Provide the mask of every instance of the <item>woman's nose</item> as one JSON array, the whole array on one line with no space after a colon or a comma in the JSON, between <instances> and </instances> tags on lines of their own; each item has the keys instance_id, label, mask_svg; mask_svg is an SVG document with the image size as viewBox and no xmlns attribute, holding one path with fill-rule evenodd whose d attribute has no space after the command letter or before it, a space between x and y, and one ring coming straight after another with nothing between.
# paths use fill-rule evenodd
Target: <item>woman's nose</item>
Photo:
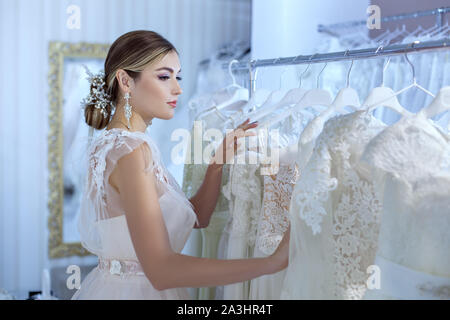
<instances>
[{"instance_id":1,"label":"woman's nose","mask_svg":"<svg viewBox=\"0 0 450 320\"><path fill-rule=\"evenodd\" d=\"M178 82L179 81L175 81L175 84L173 90L172 89L173 94L180 95L182 92L182 90Z\"/></svg>"}]
</instances>

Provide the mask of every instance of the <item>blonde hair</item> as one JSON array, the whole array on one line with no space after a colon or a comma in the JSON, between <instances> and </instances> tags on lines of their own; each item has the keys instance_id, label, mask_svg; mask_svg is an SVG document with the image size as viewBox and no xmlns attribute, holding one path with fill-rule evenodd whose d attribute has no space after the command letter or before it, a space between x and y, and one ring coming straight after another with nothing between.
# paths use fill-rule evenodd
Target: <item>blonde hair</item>
<instances>
[{"instance_id":1,"label":"blonde hair","mask_svg":"<svg viewBox=\"0 0 450 320\"><path fill-rule=\"evenodd\" d=\"M85 106L85 120L88 125L99 130L105 128L108 124L111 118L113 109L119 94L119 85L115 76L118 69L122 69L126 71L129 76L135 80L138 80L141 71L148 65L162 58L171 51L178 52L172 44L158 33L152 31L142 30L127 32L114 41L109 50L104 64L105 82L105 90L111 97L111 103L106 106L107 117L103 115L100 109L95 108L95 100L92 104ZM94 87L91 85L91 94Z\"/></svg>"}]
</instances>

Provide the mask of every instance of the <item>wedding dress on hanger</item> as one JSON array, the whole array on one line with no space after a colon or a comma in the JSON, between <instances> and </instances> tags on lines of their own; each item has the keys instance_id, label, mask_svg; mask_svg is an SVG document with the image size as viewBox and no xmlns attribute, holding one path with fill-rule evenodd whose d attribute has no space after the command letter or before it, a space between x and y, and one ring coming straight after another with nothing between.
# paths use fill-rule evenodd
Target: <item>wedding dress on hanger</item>
<instances>
[{"instance_id":1,"label":"wedding dress on hanger","mask_svg":"<svg viewBox=\"0 0 450 320\"><path fill-rule=\"evenodd\" d=\"M289 184L293 185L296 179L297 172L295 164L297 149L296 143L301 131L313 114L309 111L303 115L296 113L277 124L282 131L268 145L269 131L276 128L264 127L265 120L273 118L272 114L266 115L256 137L249 137L258 141L258 149L249 148L247 155L254 154L257 158L257 164L235 164L231 166L229 183L223 190L230 201L230 218L221 240L219 252L223 252L222 259L261 257L268 256L268 252L275 249L282 237L287 227L287 216L284 211L290 200ZM237 284L225 286L216 294L216 299L265 299L271 297L279 299L280 287L283 274L281 272L276 274ZM280 163L276 164L270 163L274 156L274 149L278 149ZM285 189L283 193L279 188Z\"/></svg>"},{"instance_id":2,"label":"wedding dress on hanger","mask_svg":"<svg viewBox=\"0 0 450 320\"><path fill-rule=\"evenodd\" d=\"M325 124L322 132L317 138L313 152L305 168L301 171L292 196L290 210L291 231L289 261L280 299L361 299L365 293L367 267L373 264L378 237L379 220L381 211L379 195L377 193L378 177L374 176L367 167L360 164L359 159L365 145L386 126L370 114L360 111L331 118Z\"/></svg>"},{"instance_id":3,"label":"wedding dress on hanger","mask_svg":"<svg viewBox=\"0 0 450 320\"><path fill-rule=\"evenodd\" d=\"M435 125L433 121L424 116L423 111L418 114L403 118L377 135L366 147L361 159L372 166L373 170L383 177L384 182L381 188L383 209L377 253L374 264L379 268L379 286L366 291L364 299L450 299L450 235L448 231L450 227L450 136Z\"/></svg>"},{"instance_id":4,"label":"wedding dress on hanger","mask_svg":"<svg viewBox=\"0 0 450 320\"><path fill-rule=\"evenodd\" d=\"M183 169L183 190L189 198L195 195L203 181L208 167L208 163L204 163L204 159L201 159L201 163L195 163L195 147L196 143L193 139L199 140L202 147L200 152L203 157L203 151L210 142L204 140L204 133L209 129L215 129L224 133L225 129L229 126L230 121L229 117L239 110L244 102L248 99L248 90L238 85L231 70L231 66L237 60L232 60L229 64L228 72L232 79L232 83L218 91L211 94L211 99L207 101L207 105L199 105L197 102L195 121L191 133L191 150L187 153L186 157L187 162ZM217 259L218 243L229 215L228 205L228 201L221 192L218 198L216 207L210 219L208 227L200 229L202 240L202 246L201 257ZM207 300L214 299L215 295L215 287L205 287L199 289L198 300ZM229 172L229 166L225 164L222 171L221 189L228 182ZM199 135L196 134L199 128Z\"/></svg>"},{"instance_id":5,"label":"wedding dress on hanger","mask_svg":"<svg viewBox=\"0 0 450 320\"><path fill-rule=\"evenodd\" d=\"M208 166L202 159L201 163L195 163L195 148L194 139L200 139L203 151L211 143L203 139L204 132L209 129L216 129L222 132L228 127L229 123L225 121L226 117L225 110L210 113L201 118L197 118L196 122L191 131L191 150L186 155L187 162L184 166L182 189L189 199L194 196L203 182ZM217 204L211 217L207 227L200 229L202 240L202 244L201 257L218 259L218 246L220 238L226 223L229 217L229 205L228 200L221 191L218 198ZM216 287L199 288L198 300L209 300L214 299L215 295ZM228 182L230 165L225 163L222 169L221 190ZM198 137L196 132L198 130Z\"/></svg>"},{"instance_id":6,"label":"wedding dress on hanger","mask_svg":"<svg viewBox=\"0 0 450 320\"><path fill-rule=\"evenodd\" d=\"M258 218L261 208L263 179L259 171L259 163L253 164L236 163L230 165L228 183L222 188L222 192L227 199L229 204L229 218L222 233L219 243L218 254L218 259L239 259L252 257L256 234ZM246 300L249 298L249 285L250 281L243 282L217 287L215 299L219 300L237 299ZM243 153L249 155L255 152L250 150Z\"/></svg>"},{"instance_id":7,"label":"wedding dress on hanger","mask_svg":"<svg viewBox=\"0 0 450 320\"><path fill-rule=\"evenodd\" d=\"M83 247L99 257L99 265L88 274L81 284L81 288L76 291L72 299L191 299L186 288L175 288L164 290L155 289L143 272L138 260L130 235L124 210L118 193L109 183L109 177L119 159L145 143L149 146L153 160L153 164L147 163L146 171L151 170L155 175L160 207L168 232L170 243L175 252L181 252L195 224L198 220L191 204L184 194L174 178L162 163L158 146L146 133L138 132L130 132L116 128L109 130L102 131L91 143L87 152L88 172L83 193L83 199L78 226Z\"/></svg>"},{"instance_id":8,"label":"wedding dress on hanger","mask_svg":"<svg viewBox=\"0 0 450 320\"><path fill-rule=\"evenodd\" d=\"M265 165L269 171L264 175L262 207L258 221L256 239L253 254L253 258L270 256L277 248L289 224L289 220L288 211L294 185L298 177L298 168L295 162L298 150L296 142L301 131L310 119L312 114L308 112L298 114L293 114L278 125L280 129L279 158L279 162L278 166ZM281 292L285 271L283 270L274 274L262 276L251 280L250 285L249 299L254 300L279 299ZM274 117L269 115L270 118Z\"/></svg>"}]
</instances>

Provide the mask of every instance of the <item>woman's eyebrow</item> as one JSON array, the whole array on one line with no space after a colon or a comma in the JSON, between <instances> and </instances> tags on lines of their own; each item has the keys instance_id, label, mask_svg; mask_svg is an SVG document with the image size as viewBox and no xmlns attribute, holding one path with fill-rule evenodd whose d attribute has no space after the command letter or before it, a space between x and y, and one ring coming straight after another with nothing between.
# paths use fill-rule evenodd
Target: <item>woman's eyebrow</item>
<instances>
[{"instance_id":1,"label":"woman's eyebrow","mask_svg":"<svg viewBox=\"0 0 450 320\"><path fill-rule=\"evenodd\" d=\"M167 70L172 73L175 71L171 68L167 67L162 67L157 69L156 70L156 71L163 70ZM181 72L181 68L180 70L177 72Z\"/></svg>"}]
</instances>

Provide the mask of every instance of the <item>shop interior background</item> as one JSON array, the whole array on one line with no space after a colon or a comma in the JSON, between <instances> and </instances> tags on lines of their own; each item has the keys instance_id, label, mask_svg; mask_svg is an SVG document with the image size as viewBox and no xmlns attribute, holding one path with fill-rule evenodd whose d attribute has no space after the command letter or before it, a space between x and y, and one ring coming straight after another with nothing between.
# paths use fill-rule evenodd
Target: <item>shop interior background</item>
<instances>
[{"instance_id":1,"label":"shop interior background","mask_svg":"<svg viewBox=\"0 0 450 320\"><path fill-rule=\"evenodd\" d=\"M149 132L159 144L167 167L181 184L183 166L171 163L170 150L175 144L169 137L175 128L189 128L187 101L195 90L199 62L207 59L223 45L233 42L246 42L251 49L251 59L258 59L313 54L312 50L320 43L322 35L317 31L317 25L367 19L367 7L372 4L380 6L382 16L430 9L449 5L445 0L420 1L358 0L320 0L314 1L296 0L81 0L0 0L0 98L0 119L4 120L0 128L0 287L20 297L26 297L30 291L40 291L43 268L51 270L53 286L58 286L57 281L63 279L63 271L70 264L90 266L96 263L94 257L71 257L51 260L48 255L48 148L52 147L48 142L48 41L111 43L120 35L131 30L144 29L157 31L173 43L180 53L183 79L182 84L183 90L173 119L169 121L154 120ZM262 71L259 85L274 89L279 86L280 68ZM67 28L68 8L72 5L79 6L81 15L80 29ZM419 22L426 28L434 23L433 16L405 23L407 30L414 30ZM386 23L381 30L366 30L373 37L389 28L395 28L394 23ZM195 242L199 235L195 229L189 242ZM239 84L246 85L248 77L238 77ZM287 80L281 84L288 88L297 85ZM188 243L184 252L191 254L195 253Z\"/></svg>"}]
</instances>

